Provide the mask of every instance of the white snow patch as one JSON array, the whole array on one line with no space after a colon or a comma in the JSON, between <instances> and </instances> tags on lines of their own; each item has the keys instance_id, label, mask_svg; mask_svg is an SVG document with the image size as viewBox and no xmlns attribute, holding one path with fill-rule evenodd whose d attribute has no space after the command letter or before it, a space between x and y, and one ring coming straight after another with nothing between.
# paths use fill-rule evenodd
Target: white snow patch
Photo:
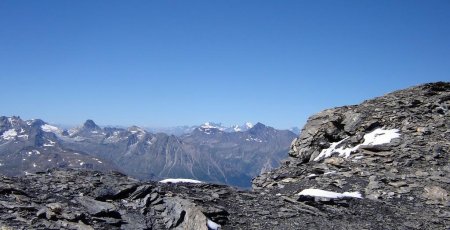
<instances>
[{"instance_id":1,"label":"white snow patch","mask_svg":"<svg viewBox=\"0 0 450 230\"><path fill-rule=\"evenodd\" d=\"M41 153L37 150L33 150L26 153L30 156L34 154L40 155L39 154Z\"/></svg>"},{"instance_id":2,"label":"white snow patch","mask_svg":"<svg viewBox=\"0 0 450 230\"><path fill-rule=\"evenodd\" d=\"M211 130L209 129L217 129L221 131L223 131L226 129L220 124L216 124L209 122L207 122L202 125L201 125L199 129L203 131L208 134L212 134L210 132ZM207 133L208 132L210 133Z\"/></svg>"},{"instance_id":3,"label":"white snow patch","mask_svg":"<svg viewBox=\"0 0 450 230\"><path fill-rule=\"evenodd\" d=\"M48 140L48 143L43 144L44 147L55 146L55 143L57 143L51 140Z\"/></svg>"},{"instance_id":4,"label":"white snow patch","mask_svg":"<svg viewBox=\"0 0 450 230\"><path fill-rule=\"evenodd\" d=\"M83 162L78 163L81 165L79 166L82 166L86 163Z\"/></svg>"},{"instance_id":5,"label":"white snow patch","mask_svg":"<svg viewBox=\"0 0 450 230\"><path fill-rule=\"evenodd\" d=\"M86 139L84 138L79 136L75 136L77 137L74 137L74 140L78 142L84 141Z\"/></svg>"},{"instance_id":6,"label":"white snow patch","mask_svg":"<svg viewBox=\"0 0 450 230\"><path fill-rule=\"evenodd\" d=\"M3 166L5 164L1 163L0 162L0 166Z\"/></svg>"},{"instance_id":7,"label":"white snow patch","mask_svg":"<svg viewBox=\"0 0 450 230\"><path fill-rule=\"evenodd\" d=\"M165 179L158 182L163 183L204 183L202 182L197 180L191 179L183 179L179 178L177 179Z\"/></svg>"},{"instance_id":8,"label":"white snow patch","mask_svg":"<svg viewBox=\"0 0 450 230\"><path fill-rule=\"evenodd\" d=\"M254 138L250 137L251 138L246 138L246 141L252 141L262 143L263 141L262 140L258 138Z\"/></svg>"},{"instance_id":9,"label":"white snow patch","mask_svg":"<svg viewBox=\"0 0 450 230\"><path fill-rule=\"evenodd\" d=\"M17 136L17 132L13 129L10 129L6 131L2 134L2 138L6 140L10 140L15 138Z\"/></svg>"},{"instance_id":10,"label":"white snow patch","mask_svg":"<svg viewBox=\"0 0 450 230\"><path fill-rule=\"evenodd\" d=\"M365 135L364 137L365 141L362 145L379 145L383 144L390 143L392 139L394 139L400 137L399 131L398 129L384 130L380 128L378 128L372 132Z\"/></svg>"},{"instance_id":11,"label":"white snow patch","mask_svg":"<svg viewBox=\"0 0 450 230\"><path fill-rule=\"evenodd\" d=\"M51 125L45 124L41 126L41 129L45 132L59 132L59 128L56 127Z\"/></svg>"},{"instance_id":12,"label":"white snow patch","mask_svg":"<svg viewBox=\"0 0 450 230\"><path fill-rule=\"evenodd\" d=\"M68 130L68 132L69 136L73 136L74 134L78 132L78 130L76 129L72 129Z\"/></svg>"},{"instance_id":13,"label":"white snow patch","mask_svg":"<svg viewBox=\"0 0 450 230\"><path fill-rule=\"evenodd\" d=\"M36 163L33 163L33 167L37 167Z\"/></svg>"},{"instance_id":14,"label":"white snow patch","mask_svg":"<svg viewBox=\"0 0 450 230\"><path fill-rule=\"evenodd\" d=\"M131 126L133 127L129 127L128 130L130 132L133 134L139 133L144 134L145 134L145 130L141 128L136 126Z\"/></svg>"},{"instance_id":15,"label":"white snow patch","mask_svg":"<svg viewBox=\"0 0 450 230\"><path fill-rule=\"evenodd\" d=\"M363 143L350 148L344 148L343 146L336 148L338 146L344 141L348 139L348 137L338 142L331 143L330 147L322 150L320 154L313 161L318 161L324 158L328 158L334 153L338 153L342 157L348 158L352 152L356 151L360 146L365 145L379 145L383 144L390 143L392 139L400 137L399 130L397 129L386 130L379 128L365 135L364 136L364 141Z\"/></svg>"},{"instance_id":16,"label":"white snow patch","mask_svg":"<svg viewBox=\"0 0 450 230\"><path fill-rule=\"evenodd\" d=\"M101 164L102 163L104 163L102 161L98 160L96 161Z\"/></svg>"},{"instance_id":17,"label":"white snow patch","mask_svg":"<svg viewBox=\"0 0 450 230\"><path fill-rule=\"evenodd\" d=\"M53 159L48 159L49 162L53 161L51 160Z\"/></svg>"},{"instance_id":18,"label":"white snow patch","mask_svg":"<svg viewBox=\"0 0 450 230\"><path fill-rule=\"evenodd\" d=\"M325 172L324 175L335 174L336 174L336 171L328 171L330 172Z\"/></svg>"},{"instance_id":19,"label":"white snow patch","mask_svg":"<svg viewBox=\"0 0 450 230\"><path fill-rule=\"evenodd\" d=\"M306 177L307 178L316 177L318 175L314 174L311 174Z\"/></svg>"},{"instance_id":20,"label":"white snow patch","mask_svg":"<svg viewBox=\"0 0 450 230\"><path fill-rule=\"evenodd\" d=\"M215 230L219 230L221 229L221 225L218 224L208 219L207 221L207 225L208 229Z\"/></svg>"},{"instance_id":21,"label":"white snow patch","mask_svg":"<svg viewBox=\"0 0 450 230\"><path fill-rule=\"evenodd\" d=\"M201 128L205 129L209 129L214 128L219 129L222 127L216 126L214 125L209 122L204 123L202 126L201 124Z\"/></svg>"},{"instance_id":22,"label":"white snow patch","mask_svg":"<svg viewBox=\"0 0 450 230\"><path fill-rule=\"evenodd\" d=\"M24 138L22 139L28 140L28 137L30 137L26 134L22 134L24 135L18 135L19 138Z\"/></svg>"},{"instance_id":23,"label":"white snow patch","mask_svg":"<svg viewBox=\"0 0 450 230\"><path fill-rule=\"evenodd\" d=\"M362 198L361 194L358 192L348 192L340 193L334 192L318 189L306 189L302 191L297 195L304 196L321 197L324 198L337 199L349 197L354 198Z\"/></svg>"}]
</instances>

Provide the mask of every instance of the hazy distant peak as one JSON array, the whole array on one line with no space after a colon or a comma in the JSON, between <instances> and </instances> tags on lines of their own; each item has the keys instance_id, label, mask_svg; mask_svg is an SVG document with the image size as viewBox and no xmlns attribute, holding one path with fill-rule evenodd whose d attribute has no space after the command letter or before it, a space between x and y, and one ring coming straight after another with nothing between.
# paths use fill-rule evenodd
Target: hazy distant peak
<instances>
[{"instance_id":1,"label":"hazy distant peak","mask_svg":"<svg viewBox=\"0 0 450 230\"><path fill-rule=\"evenodd\" d=\"M93 120L89 119L88 120L87 119L83 125L83 128L91 130L96 129L98 129L99 128Z\"/></svg>"},{"instance_id":2,"label":"hazy distant peak","mask_svg":"<svg viewBox=\"0 0 450 230\"><path fill-rule=\"evenodd\" d=\"M136 125L129 127L127 130L132 133L145 133L146 131L142 128L138 126L134 126Z\"/></svg>"},{"instance_id":3,"label":"hazy distant peak","mask_svg":"<svg viewBox=\"0 0 450 230\"><path fill-rule=\"evenodd\" d=\"M200 128L205 129L218 129L222 131L226 128L224 127L223 127L221 123L206 122L200 126Z\"/></svg>"},{"instance_id":4,"label":"hazy distant peak","mask_svg":"<svg viewBox=\"0 0 450 230\"><path fill-rule=\"evenodd\" d=\"M258 122L251 128L254 129L266 128L267 126L259 122Z\"/></svg>"}]
</instances>

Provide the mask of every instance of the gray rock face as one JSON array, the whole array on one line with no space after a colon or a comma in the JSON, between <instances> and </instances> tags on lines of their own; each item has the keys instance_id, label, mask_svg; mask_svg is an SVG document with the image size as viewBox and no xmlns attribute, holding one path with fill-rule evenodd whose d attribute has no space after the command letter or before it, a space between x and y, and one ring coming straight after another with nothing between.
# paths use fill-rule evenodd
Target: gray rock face
<instances>
[{"instance_id":1,"label":"gray rock face","mask_svg":"<svg viewBox=\"0 0 450 230\"><path fill-rule=\"evenodd\" d=\"M323 111L309 118L298 139L292 144L289 152L290 156L305 162L311 161L324 149L329 147L330 143L349 138L351 143L356 144L361 142L362 136L377 128L394 129L399 129L402 134L402 140L405 145L410 145L410 142L418 141L422 142L426 139L432 138L434 141L443 142L448 138L449 116L449 108L450 100L448 83L434 83L412 88L391 93L385 96L366 101L357 106L348 106L340 107ZM398 148L405 147L404 145Z\"/></svg>"},{"instance_id":2,"label":"gray rock face","mask_svg":"<svg viewBox=\"0 0 450 230\"><path fill-rule=\"evenodd\" d=\"M253 188L260 191L282 194L311 188L339 192L359 191L367 199L398 207L407 207L411 213L405 213L405 219L396 228L440 228L427 226L430 220L439 220L447 223L450 206L448 193L450 189L450 161L449 157L450 145L450 112L448 108L450 101L450 83L440 82L422 85L394 92L381 97L366 101L359 105L340 107L323 111L309 118L299 137L292 142L289 154L290 158L279 168L256 177L253 181ZM427 213L427 217L423 218L423 213ZM419 212L421 216L413 214Z\"/></svg>"},{"instance_id":3,"label":"gray rock face","mask_svg":"<svg viewBox=\"0 0 450 230\"><path fill-rule=\"evenodd\" d=\"M15 229L27 228L50 229L68 228L73 229L207 229L207 218L198 206L190 200L182 198L169 191L163 191L164 187L155 183L143 184L129 178L122 174L103 174L91 171L75 171L69 170L63 171L53 170L45 174L35 175L29 175L23 178L0 178L0 183L5 187L9 187L9 191L4 189L0 194L0 226ZM113 184L118 185L122 197L114 196L107 200L101 201L97 191L99 187L107 187ZM43 191L42 186L51 185L48 190ZM26 187L26 192L22 191Z\"/></svg>"}]
</instances>

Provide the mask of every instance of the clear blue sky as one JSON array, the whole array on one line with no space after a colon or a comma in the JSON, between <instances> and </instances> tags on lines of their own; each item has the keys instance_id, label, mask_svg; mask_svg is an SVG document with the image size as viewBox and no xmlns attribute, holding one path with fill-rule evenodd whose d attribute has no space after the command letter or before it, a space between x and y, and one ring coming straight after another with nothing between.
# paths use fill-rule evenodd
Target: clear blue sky
<instances>
[{"instance_id":1,"label":"clear blue sky","mask_svg":"<svg viewBox=\"0 0 450 230\"><path fill-rule=\"evenodd\" d=\"M303 125L309 116L326 108L356 103L395 90L430 81L450 81L450 0L403 0L306 1L298 0L269 1L215 0L194 1L190 0L138 1L0 0L0 115L19 115L24 118L41 118L50 122L64 124L78 124L89 118L106 125L133 125L154 126L191 125L209 121L216 121L228 124L259 121L275 127L284 128Z\"/></svg>"}]
</instances>

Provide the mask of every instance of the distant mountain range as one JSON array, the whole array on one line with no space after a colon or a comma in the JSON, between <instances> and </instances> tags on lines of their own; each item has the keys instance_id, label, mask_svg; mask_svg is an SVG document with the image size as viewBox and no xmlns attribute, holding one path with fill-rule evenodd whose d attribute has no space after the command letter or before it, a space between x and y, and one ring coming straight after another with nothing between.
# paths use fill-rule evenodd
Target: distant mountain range
<instances>
[{"instance_id":1,"label":"distant mountain range","mask_svg":"<svg viewBox=\"0 0 450 230\"><path fill-rule=\"evenodd\" d=\"M139 179L158 179L172 177L191 178L209 182L222 183L243 187L250 187L251 178L267 170L278 166L280 160L286 157L291 142L297 135L287 130L277 130L259 123L253 125L249 123L239 126L225 127L220 124L209 122L199 126L185 127L177 136L160 132L156 133L150 132L143 128L135 126L127 128L101 127L91 120L87 120L82 126L67 130L47 123L38 119L25 121L17 117L0 117L0 173L7 175L21 175L45 170L53 167L66 168L82 168L98 170L117 170Z\"/></svg>"},{"instance_id":2,"label":"distant mountain range","mask_svg":"<svg viewBox=\"0 0 450 230\"><path fill-rule=\"evenodd\" d=\"M158 133L160 132L174 135L179 136L190 133L194 130L200 127L208 128L213 128L218 129L225 132L244 132L248 130L254 126L251 122L246 122L245 124L241 125L224 126L222 123L207 122L203 124L195 126L185 126L163 127L146 127L147 130L154 133ZM300 134L300 130L297 126L292 128L288 130L296 134Z\"/></svg>"}]
</instances>

